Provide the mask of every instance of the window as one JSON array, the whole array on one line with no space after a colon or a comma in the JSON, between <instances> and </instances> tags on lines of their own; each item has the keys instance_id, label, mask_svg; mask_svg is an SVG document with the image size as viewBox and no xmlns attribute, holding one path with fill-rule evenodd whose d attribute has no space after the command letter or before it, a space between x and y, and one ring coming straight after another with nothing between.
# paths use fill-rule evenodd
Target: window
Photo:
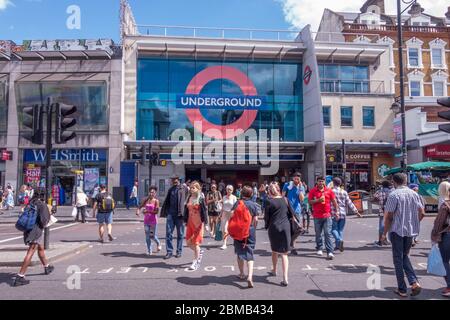
<instances>
[{"instance_id":1,"label":"window","mask_svg":"<svg viewBox=\"0 0 450 320\"><path fill-rule=\"evenodd\" d=\"M363 127L375 127L375 108L373 107L363 107Z\"/></svg>"},{"instance_id":2,"label":"window","mask_svg":"<svg viewBox=\"0 0 450 320\"><path fill-rule=\"evenodd\" d=\"M432 64L435 66L442 66L442 50L437 48L433 48L432 51Z\"/></svg>"},{"instance_id":3,"label":"window","mask_svg":"<svg viewBox=\"0 0 450 320\"><path fill-rule=\"evenodd\" d=\"M77 111L73 117L77 119L77 123L75 127L75 131L108 131L108 111L107 87L106 82L62 82L58 83L48 82L20 82L16 84L17 100L17 105L20 106L39 104L41 100L40 93L42 92L44 97L53 97L54 101L66 104L77 106ZM19 110L19 119L22 131L25 129L21 120L23 115L22 110Z\"/></svg>"},{"instance_id":4,"label":"window","mask_svg":"<svg viewBox=\"0 0 450 320\"><path fill-rule=\"evenodd\" d=\"M7 98L7 86L6 81L3 81L0 77L0 132L6 132L7 130L7 115L8 111L7 107L8 103Z\"/></svg>"},{"instance_id":5,"label":"window","mask_svg":"<svg viewBox=\"0 0 450 320\"><path fill-rule=\"evenodd\" d=\"M408 52L409 54L409 66L414 67L419 67L419 49L417 48L409 48Z\"/></svg>"},{"instance_id":6,"label":"window","mask_svg":"<svg viewBox=\"0 0 450 320\"><path fill-rule=\"evenodd\" d=\"M324 106L323 109L323 118L324 126L327 127L331 127L331 107L329 106Z\"/></svg>"},{"instance_id":7,"label":"window","mask_svg":"<svg viewBox=\"0 0 450 320\"><path fill-rule=\"evenodd\" d=\"M353 107L341 107L341 127L352 127L353 125Z\"/></svg>"},{"instance_id":8,"label":"window","mask_svg":"<svg viewBox=\"0 0 450 320\"><path fill-rule=\"evenodd\" d=\"M444 81L434 81L433 84L433 95L437 97L441 97L446 96L444 89L445 84Z\"/></svg>"},{"instance_id":9,"label":"window","mask_svg":"<svg viewBox=\"0 0 450 320\"><path fill-rule=\"evenodd\" d=\"M319 70L321 81L321 92L337 92L360 93L369 93L369 73L368 66L341 65L331 64L327 64L323 65L319 65Z\"/></svg>"},{"instance_id":10,"label":"window","mask_svg":"<svg viewBox=\"0 0 450 320\"><path fill-rule=\"evenodd\" d=\"M419 81L411 81L410 84L410 96L421 96L421 82Z\"/></svg>"}]
</instances>

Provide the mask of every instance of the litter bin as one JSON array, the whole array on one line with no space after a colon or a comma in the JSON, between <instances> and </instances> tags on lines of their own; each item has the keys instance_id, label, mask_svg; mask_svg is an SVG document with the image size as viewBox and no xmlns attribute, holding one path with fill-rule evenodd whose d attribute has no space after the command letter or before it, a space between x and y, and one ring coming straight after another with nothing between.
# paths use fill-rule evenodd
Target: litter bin
<instances>
[{"instance_id":1,"label":"litter bin","mask_svg":"<svg viewBox=\"0 0 450 320\"><path fill-rule=\"evenodd\" d=\"M352 201L360 213L368 212L367 211L369 208L369 203L370 193L364 190L356 190L349 193L349 196Z\"/></svg>"}]
</instances>

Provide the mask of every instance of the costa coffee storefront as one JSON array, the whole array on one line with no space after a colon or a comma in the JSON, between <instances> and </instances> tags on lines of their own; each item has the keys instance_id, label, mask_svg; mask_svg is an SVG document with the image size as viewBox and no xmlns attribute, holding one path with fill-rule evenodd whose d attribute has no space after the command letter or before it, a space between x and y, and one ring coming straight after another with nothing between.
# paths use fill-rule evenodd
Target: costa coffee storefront
<instances>
[{"instance_id":1,"label":"costa coffee storefront","mask_svg":"<svg viewBox=\"0 0 450 320\"><path fill-rule=\"evenodd\" d=\"M424 148L424 157L430 161L436 160L437 161L445 161L450 162L450 144L438 144L434 145L431 145Z\"/></svg>"},{"instance_id":2,"label":"costa coffee storefront","mask_svg":"<svg viewBox=\"0 0 450 320\"><path fill-rule=\"evenodd\" d=\"M391 169L394 165L394 161L392 157L389 153L374 153L352 152L348 152L346 155L346 179L349 191L356 190L365 190L369 191L373 185L382 180L385 172ZM333 177L343 177L343 168L342 164L336 161L335 153L327 152L327 175L330 180Z\"/></svg>"}]
</instances>

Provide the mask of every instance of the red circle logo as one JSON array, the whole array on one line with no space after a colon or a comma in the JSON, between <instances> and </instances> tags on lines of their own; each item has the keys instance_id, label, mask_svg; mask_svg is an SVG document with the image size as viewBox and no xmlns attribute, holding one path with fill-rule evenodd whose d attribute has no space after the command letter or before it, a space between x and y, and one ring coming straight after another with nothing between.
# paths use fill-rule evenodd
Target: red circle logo
<instances>
[{"instance_id":1,"label":"red circle logo","mask_svg":"<svg viewBox=\"0 0 450 320\"><path fill-rule=\"evenodd\" d=\"M304 78L304 83L305 85L309 85L309 84L311 80L312 74L312 70L310 66L309 65L307 66L306 67L304 71L304 75L303 80Z\"/></svg>"},{"instance_id":2,"label":"red circle logo","mask_svg":"<svg viewBox=\"0 0 450 320\"><path fill-rule=\"evenodd\" d=\"M210 82L219 79L226 79L235 83L241 90L244 95L249 96L257 96L257 91L255 86L251 80L242 72L235 68L227 66L212 66L214 67L209 67L197 74L190 82L185 94L196 95L200 94L203 88ZM218 138L216 134L218 130L223 135L219 138L227 139L231 139L241 134L251 127L251 126L256 119L258 112L257 110L245 110L238 120L231 124L222 126L214 124L204 118L199 109L190 109L186 111L186 115L195 128L203 134L212 138Z\"/></svg>"}]
</instances>

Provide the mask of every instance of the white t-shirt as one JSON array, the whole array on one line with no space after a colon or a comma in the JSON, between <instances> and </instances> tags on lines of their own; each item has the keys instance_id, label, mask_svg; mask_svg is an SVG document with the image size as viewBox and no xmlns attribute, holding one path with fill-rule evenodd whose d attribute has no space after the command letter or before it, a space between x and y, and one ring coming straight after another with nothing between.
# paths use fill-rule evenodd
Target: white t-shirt
<instances>
[{"instance_id":1,"label":"white t-shirt","mask_svg":"<svg viewBox=\"0 0 450 320\"><path fill-rule=\"evenodd\" d=\"M229 198L226 194L223 198L223 211L227 212L231 212L233 207L237 201L237 200L236 196L232 195Z\"/></svg>"},{"instance_id":2,"label":"white t-shirt","mask_svg":"<svg viewBox=\"0 0 450 320\"><path fill-rule=\"evenodd\" d=\"M137 196L138 191L136 186L133 186L133 187L130 197L132 198L136 198Z\"/></svg>"}]
</instances>

